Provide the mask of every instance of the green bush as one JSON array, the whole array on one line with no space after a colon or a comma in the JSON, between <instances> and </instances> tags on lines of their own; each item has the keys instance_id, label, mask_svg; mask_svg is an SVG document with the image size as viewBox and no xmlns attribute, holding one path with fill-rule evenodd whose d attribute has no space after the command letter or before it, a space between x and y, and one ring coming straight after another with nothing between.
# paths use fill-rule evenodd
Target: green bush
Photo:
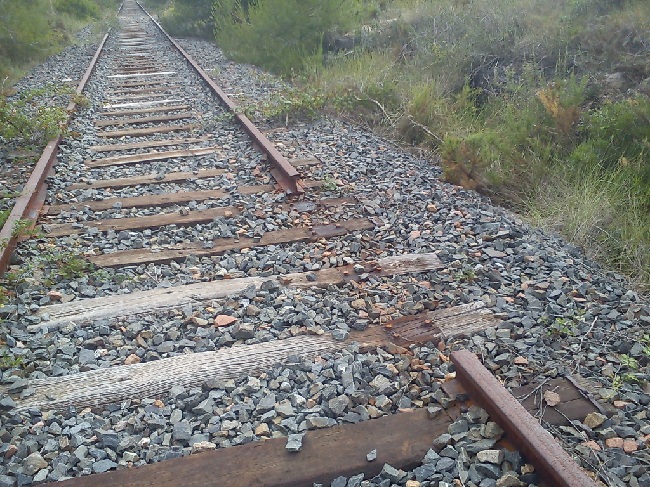
<instances>
[{"instance_id":1,"label":"green bush","mask_svg":"<svg viewBox=\"0 0 650 487\"><path fill-rule=\"evenodd\" d=\"M70 15L79 19L99 18L100 14L100 10L97 4L90 0L56 0L55 4L54 4L57 11Z\"/></svg>"},{"instance_id":2,"label":"green bush","mask_svg":"<svg viewBox=\"0 0 650 487\"><path fill-rule=\"evenodd\" d=\"M213 34L214 26L211 13L212 4L212 0L171 0L165 9L163 9L159 16L160 23L170 35L179 37L184 36L191 37L212 38Z\"/></svg>"},{"instance_id":3,"label":"green bush","mask_svg":"<svg viewBox=\"0 0 650 487\"><path fill-rule=\"evenodd\" d=\"M65 86L51 85L38 90L32 90L24 92L18 97L11 100L4 95L0 95L0 137L7 139L14 139L25 144L43 144L60 134L68 115L64 108L58 107L46 106L36 102L38 96L55 93L71 95L71 89Z\"/></svg>"},{"instance_id":4,"label":"green bush","mask_svg":"<svg viewBox=\"0 0 650 487\"><path fill-rule=\"evenodd\" d=\"M650 98L638 96L626 100L606 103L599 108L588 112L584 118L584 124L583 128L584 140L573 152L572 159L574 163L589 166L601 165L607 168L614 168L623 161L624 166L636 161L641 164L639 170L650 185L650 163L647 156L650 151Z\"/></svg>"},{"instance_id":5,"label":"green bush","mask_svg":"<svg viewBox=\"0 0 650 487\"><path fill-rule=\"evenodd\" d=\"M0 0L0 75L5 76L8 71L6 64L11 64L25 61L33 58L44 51L48 53L50 49L50 40L47 35L48 29L48 14L50 10L45 0L36 0L28 2L21 0Z\"/></svg>"},{"instance_id":6,"label":"green bush","mask_svg":"<svg viewBox=\"0 0 650 487\"><path fill-rule=\"evenodd\" d=\"M219 46L229 55L237 60L258 65L287 77L305 70L310 66L322 62L322 40L325 33L338 28L346 31L362 13L362 4L357 0L264 0L245 8L241 3L230 1L217 1L212 14L216 20L215 34Z\"/></svg>"}]
</instances>

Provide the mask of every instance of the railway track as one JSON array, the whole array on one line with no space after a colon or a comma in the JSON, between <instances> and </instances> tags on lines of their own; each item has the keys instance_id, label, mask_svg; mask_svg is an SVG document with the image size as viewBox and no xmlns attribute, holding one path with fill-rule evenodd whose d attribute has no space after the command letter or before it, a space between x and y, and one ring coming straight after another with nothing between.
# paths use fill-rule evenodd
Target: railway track
<instances>
[{"instance_id":1,"label":"railway track","mask_svg":"<svg viewBox=\"0 0 650 487\"><path fill-rule=\"evenodd\" d=\"M508 341L507 314L493 312L482 293L446 295L436 279L451 272L435 245L421 243L421 230L410 230L403 242L392 233L372 193L382 186L333 191L323 175L328 173L313 141L286 154L287 144L273 143L245 117L203 69L134 1L126 0L119 13L119 28L106 37L78 90L88 96L89 106L69 123L75 137L51 142L8 223L35 216L44 235L35 243L17 244L18 236L3 228L7 242L0 263L8 267L11 252L18 245L18 257L29 261L28 244L54 253L72 250L97 268L70 287L52 282L48 294L33 293L39 304L19 310L8 328L12 350L19 341L28 362L22 367L9 367L3 377L7 425L3 431L5 484L63 480L67 486L139 485L392 485L535 485L579 487L596 484L531 416L529 410L554 426L568 427L602 411L574 384L558 378L553 384L559 403L533 401L546 383L527 385L516 394L525 398L522 406L470 352L455 350L464 338L497 332ZM425 190L414 198L424 203L423 212L438 212ZM416 169L393 174L407 186ZM457 210L447 215L456 228L466 215ZM496 224L494 238L512 238ZM389 217L395 225L403 223L398 213ZM42 186L54 166L57 176ZM388 193L398 201L400 189Z\"/></svg>"}]
</instances>

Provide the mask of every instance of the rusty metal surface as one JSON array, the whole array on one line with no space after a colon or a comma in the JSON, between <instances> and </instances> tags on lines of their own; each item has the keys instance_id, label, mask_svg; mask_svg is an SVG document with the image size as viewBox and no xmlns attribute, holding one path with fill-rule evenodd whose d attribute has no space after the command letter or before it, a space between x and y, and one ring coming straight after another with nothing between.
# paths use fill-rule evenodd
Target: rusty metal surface
<instances>
[{"instance_id":1,"label":"rusty metal surface","mask_svg":"<svg viewBox=\"0 0 650 487\"><path fill-rule=\"evenodd\" d=\"M451 353L451 359L456 366L457 377L473 395L472 398L476 403L485 408L506 432L511 441L525 454L541 473L541 477L550 485L557 487L597 487L597 483L585 473L556 441L550 433L546 431L481 363L475 355L465 349Z\"/></svg>"},{"instance_id":2,"label":"rusty metal surface","mask_svg":"<svg viewBox=\"0 0 650 487\"><path fill-rule=\"evenodd\" d=\"M269 161L273 167L271 173L278 183L287 193L294 194L299 194L304 192L303 188L299 183L300 176L298 171L289 162L273 145L268 139L251 121L247 116L242 113L238 113L237 106L210 77L191 57L175 40L168 35L160 25L144 8L139 2L136 2L154 23L157 27L178 50L193 68L228 109L234 113L236 119L254 142L263 153L267 155Z\"/></svg>"},{"instance_id":3,"label":"rusty metal surface","mask_svg":"<svg viewBox=\"0 0 650 487\"><path fill-rule=\"evenodd\" d=\"M15 250L19 237L15 229L21 220L30 220L35 221L43 204L42 190L44 182L56 161L57 151L62 138L61 136L49 141L42 153L20 195L16 200L10 214L0 232L0 276L6 271L10 263L11 256ZM110 30L102 40L90 64L76 89L77 95L81 93L92 73L110 33ZM70 122L73 113L76 108L76 104L72 102L67 106L68 118L66 125Z\"/></svg>"}]
</instances>

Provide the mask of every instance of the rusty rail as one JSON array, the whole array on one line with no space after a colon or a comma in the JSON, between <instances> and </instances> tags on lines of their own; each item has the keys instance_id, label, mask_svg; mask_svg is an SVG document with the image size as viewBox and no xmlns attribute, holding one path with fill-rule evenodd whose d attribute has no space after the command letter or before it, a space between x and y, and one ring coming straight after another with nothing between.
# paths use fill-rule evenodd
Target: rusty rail
<instances>
[{"instance_id":1,"label":"rusty rail","mask_svg":"<svg viewBox=\"0 0 650 487\"><path fill-rule=\"evenodd\" d=\"M29 220L36 222L44 201L47 188L45 181L56 162L59 145L64 138L60 135L48 142L33 170L20 195L16 200L10 213L0 232L0 275L5 273L10 263L11 256L15 250L20 237L19 226L21 221ZM77 95L81 94L93 72L105 44L110 34L110 30L103 38L90 63L75 91ZM68 115L66 122L66 127L71 120L77 105L73 100L66 108Z\"/></svg>"},{"instance_id":2,"label":"rusty rail","mask_svg":"<svg viewBox=\"0 0 650 487\"><path fill-rule=\"evenodd\" d=\"M542 473L541 477L550 485L557 487L597 487L597 483L585 473L556 441L550 433L544 429L480 362L474 354L466 350L452 352L451 359L456 366L457 377L469 391L473 400L488 411L491 416L504 430L518 449L528 456L530 460Z\"/></svg>"},{"instance_id":3,"label":"rusty rail","mask_svg":"<svg viewBox=\"0 0 650 487\"><path fill-rule=\"evenodd\" d=\"M260 150L265 154L273 167L271 173L278 183L289 194L299 194L305 192L299 184L300 174L289 162L273 145L268 139L252 122L247 116L238 111L238 105L229 98L226 94L194 60L162 27L147 11L140 3L136 1L138 5L166 37L176 48L197 73L208 85L213 92L234 115L239 123Z\"/></svg>"}]
</instances>

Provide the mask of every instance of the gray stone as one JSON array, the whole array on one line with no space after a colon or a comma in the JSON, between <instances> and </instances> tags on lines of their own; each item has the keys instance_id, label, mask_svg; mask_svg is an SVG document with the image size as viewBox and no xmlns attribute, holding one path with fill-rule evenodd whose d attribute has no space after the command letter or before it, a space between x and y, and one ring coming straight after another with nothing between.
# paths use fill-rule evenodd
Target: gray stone
<instances>
[{"instance_id":1,"label":"gray stone","mask_svg":"<svg viewBox=\"0 0 650 487\"><path fill-rule=\"evenodd\" d=\"M444 433L439 436L433 440L433 449L437 452L439 452L445 447L452 441L452 437L449 433Z\"/></svg>"},{"instance_id":2,"label":"gray stone","mask_svg":"<svg viewBox=\"0 0 650 487\"><path fill-rule=\"evenodd\" d=\"M34 452L25 458L22 463L24 473L31 476L41 469L45 468L49 465L44 459L39 452Z\"/></svg>"},{"instance_id":3,"label":"gray stone","mask_svg":"<svg viewBox=\"0 0 650 487\"><path fill-rule=\"evenodd\" d=\"M450 470L455 466L455 460L452 458L447 457L443 457L438 460L436 464L436 468L438 471L442 471L442 472Z\"/></svg>"},{"instance_id":4,"label":"gray stone","mask_svg":"<svg viewBox=\"0 0 650 487\"><path fill-rule=\"evenodd\" d=\"M96 434L99 441L99 445L103 448L117 449L119 443L119 439L118 435L115 431L111 430L97 430Z\"/></svg>"},{"instance_id":5,"label":"gray stone","mask_svg":"<svg viewBox=\"0 0 650 487\"><path fill-rule=\"evenodd\" d=\"M343 476L340 476L336 478L331 482L330 487L347 487L347 478Z\"/></svg>"},{"instance_id":6,"label":"gray stone","mask_svg":"<svg viewBox=\"0 0 650 487\"><path fill-rule=\"evenodd\" d=\"M527 484L523 482L518 478L516 473L512 471L507 472L496 481L496 487L525 487Z\"/></svg>"},{"instance_id":7,"label":"gray stone","mask_svg":"<svg viewBox=\"0 0 650 487\"><path fill-rule=\"evenodd\" d=\"M3 411L7 411L12 409L16 407L16 403L15 402L11 397L7 396L2 396L0 395L2 397L0 400L0 410Z\"/></svg>"},{"instance_id":8,"label":"gray stone","mask_svg":"<svg viewBox=\"0 0 650 487\"><path fill-rule=\"evenodd\" d=\"M448 426L448 433L451 435L455 435L461 433L467 432L469 429L469 425L467 420L463 419L459 419Z\"/></svg>"},{"instance_id":9,"label":"gray stone","mask_svg":"<svg viewBox=\"0 0 650 487\"><path fill-rule=\"evenodd\" d=\"M341 415L350 405L350 400L346 395L341 395L336 397L329 400L328 405L329 409L337 416Z\"/></svg>"},{"instance_id":10,"label":"gray stone","mask_svg":"<svg viewBox=\"0 0 650 487\"><path fill-rule=\"evenodd\" d=\"M392 482L397 483L407 474L403 471L397 469L386 463L383 467L379 475L389 480Z\"/></svg>"},{"instance_id":11,"label":"gray stone","mask_svg":"<svg viewBox=\"0 0 650 487\"><path fill-rule=\"evenodd\" d=\"M477 458L480 463L489 463L499 465L503 462L504 458L504 452L500 450L484 450L477 453Z\"/></svg>"},{"instance_id":12,"label":"gray stone","mask_svg":"<svg viewBox=\"0 0 650 487\"><path fill-rule=\"evenodd\" d=\"M87 349L83 348L79 350L79 363L83 365L94 363L96 362L95 351L91 349Z\"/></svg>"},{"instance_id":13,"label":"gray stone","mask_svg":"<svg viewBox=\"0 0 650 487\"><path fill-rule=\"evenodd\" d=\"M464 446L468 454L472 455L476 455L480 451L492 448L497 441L493 439L484 439L473 443L468 444Z\"/></svg>"},{"instance_id":14,"label":"gray stone","mask_svg":"<svg viewBox=\"0 0 650 487\"><path fill-rule=\"evenodd\" d=\"M188 421L180 421L175 424L174 423L172 436L175 441L180 441L184 442L189 441L192 435L192 427Z\"/></svg>"},{"instance_id":15,"label":"gray stone","mask_svg":"<svg viewBox=\"0 0 650 487\"><path fill-rule=\"evenodd\" d=\"M287 399L281 401L275 405L275 410L281 417L285 418L290 417L295 415L293 407L291 402Z\"/></svg>"},{"instance_id":16,"label":"gray stone","mask_svg":"<svg viewBox=\"0 0 650 487\"><path fill-rule=\"evenodd\" d=\"M368 462L374 461L377 457L377 450L375 449L366 454L366 458Z\"/></svg>"},{"instance_id":17,"label":"gray stone","mask_svg":"<svg viewBox=\"0 0 650 487\"><path fill-rule=\"evenodd\" d=\"M483 463L479 463L474 466L477 473L482 476L493 479L499 479L501 472L499 467L495 465L491 464Z\"/></svg>"},{"instance_id":18,"label":"gray stone","mask_svg":"<svg viewBox=\"0 0 650 487\"><path fill-rule=\"evenodd\" d=\"M255 337L255 326L251 323L237 322L233 327L231 333L234 338L240 340L250 339Z\"/></svg>"},{"instance_id":19,"label":"gray stone","mask_svg":"<svg viewBox=\"0 0 650 487\"><path fill-rule=\"evenodd\" d=\"M377 375L369 384L380 394L384 394L388 395L394 393L395 391L393 384L391 381L382 375Z\"/></svg>"},{"instance_id":20,"label":"gray stone","mask_svg":"<svg viewBox=\"0 0 650 487\"><path fill-rule=\"evenodd\" d=\"M0 487L14 487L15 485L15 478L7 475L4 475L0 474Z\"/></svg>"},{"instance_id":21,"label":"gray stone","mask_svg":"<svg viewBox=\"0 0 650 487\"><path fill-rule=\"evenodd\" d=\"M361 473L354 476L350 477L347 483L347 487L360 487L364 479L365 475Z\"/></svg>"},{"instance_id":22,"label":"gray stone","mask_svg":"<svg viewBox=\"0 0 650 487\"><path fill-rule=\"evenodd\" d=\"M262 398L258 403L255 409L261 413L264 413L271 410L275 408L276 401L276 397L274 393L269 393Z\"/></svg>"},{"instance_id":23,"label":"gray stone","mask_svg":"<svg viewBox=\"0 0 650 487\"><path fill-rule=\"evenodd\" d=\"M504 432L496 423L492 422L488 422L481 426L480 434L485 438L488 439L498 440L503 436Z\"/></svg>"},{"instance_id":24,"label":"gray stone","mask_svg":"<svg viewBox=\"0 0 650 487\"><path fill-rule=\"evenodd\" d=\"M287 443L285 447L288 451L293 452L299 452L302 448L304 434L289 434Z\"/></svg>"},{"instance_id":25,"label":"gray stone","mask_svg":"<svg viewBox=\"0 0 650 487\"><path fill-rule=\"evenodd\" d=\"M413 472L416 480L421 482L428 479L437 472L436 464L431 463L427 463L415 468Z\"/></svg>"},{"instance_id":26,"label":"gray stone","mask_svg":"<svg viewBox=\"0 0 650 487\"><path fill-rule=\"evenodd\" d=\"M443 410L444 409L438 406L430 405L427 408L427 414L429 419L434 419L440 415L440 414Z\"/></svg>"},{"instance_id":27,"label":"gray stone","mask_svg":"<svg viewBox=\"0 0 650 487\"><path fill-rule=\"evenodd\" d=\"M330 419L326 417L316 416L306 418L306 425L309 430L327 428L330 424Z\"/></svg>"},{"instance_id":28,"label":"gray stone","mask_svg":"<svg viewBox=\"0 0 650 487\"><path fill-rule=\"evenodd\" d=\"M94 473L102 473L117 467L116 463L109 459L103 459L93 464L92 469Z\"/></svg>"},{"instance_id":29,"label":"gray stone","mask_svg":"<svg viewBox=\"0 0 650 487\"><path fill-rule=\"evenodd\" d=\"M590 412L585 418L583 422L585 425L592 429L594 429L600 426L607 420L606 416L597 412Z\"/></svg>"},{"instance_id":30,"label":"gray stone","mask_svg":"<svg viewBox=\"0 0 650 487\"><path fill-rule=\"evenodd\" d=\"M429 449L423 460L423 464L433 464L437 462L440 458L439 454L434 450L433 449Z\"/></svg>"}]
</instances>

